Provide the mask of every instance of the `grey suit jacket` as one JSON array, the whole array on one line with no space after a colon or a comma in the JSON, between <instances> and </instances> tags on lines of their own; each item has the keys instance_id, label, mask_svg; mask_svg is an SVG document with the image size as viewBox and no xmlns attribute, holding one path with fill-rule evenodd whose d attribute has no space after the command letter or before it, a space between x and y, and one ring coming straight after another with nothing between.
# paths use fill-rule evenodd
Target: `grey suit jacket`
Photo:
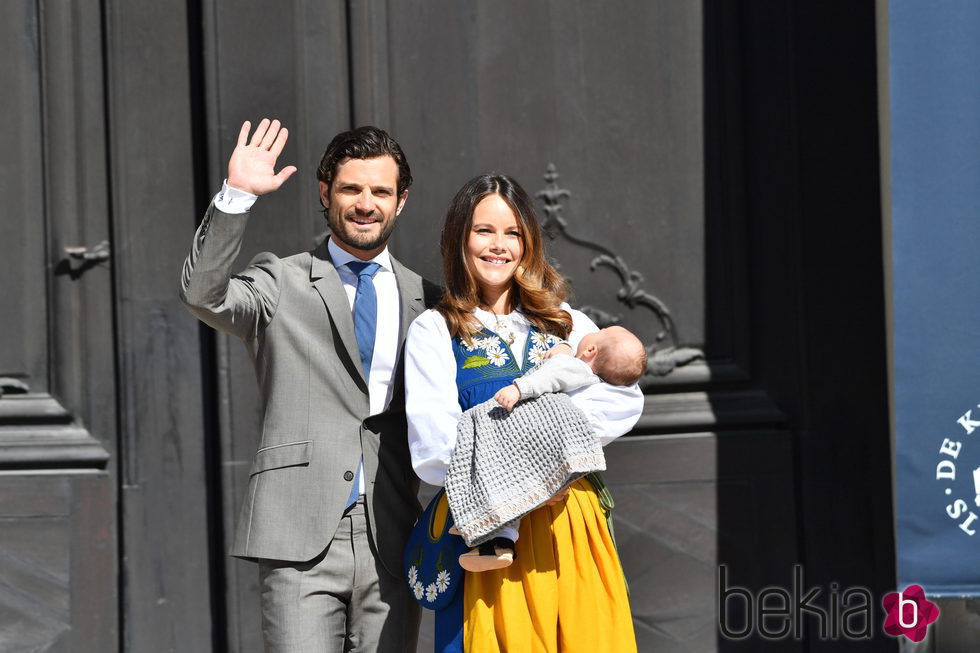
<instances>
[{"instance_id":1,"label":"grey suit jacket","mask_svg":"<svg viewBox=\"0 0 980 653\"><path fill-rule=\"evenodd\" d=\"M236 528L231 554L238 557L301 561L313 559L327 546L342 516L351 486L350 478L363 453L365 492L371 538L383 563L393 575L401 577L402 548L421 509L417 498L418 480L411 468L405 422L402 350L405 334L413 319L438 299L438 288L391 258L401 302L400 342L390 405L382 414L369 415L368 391L358 352L349 302L325 242L312 251L284 258L261 252L242 273L232 275L230 268L239 251L248 215L228 215L211 206L196 233L192 249L183 266L180 296L191 312L210 326L242 338L251 356L260 388L262 423L261 444L252 462L248 487Z\"/></svg>"}]
</instances>

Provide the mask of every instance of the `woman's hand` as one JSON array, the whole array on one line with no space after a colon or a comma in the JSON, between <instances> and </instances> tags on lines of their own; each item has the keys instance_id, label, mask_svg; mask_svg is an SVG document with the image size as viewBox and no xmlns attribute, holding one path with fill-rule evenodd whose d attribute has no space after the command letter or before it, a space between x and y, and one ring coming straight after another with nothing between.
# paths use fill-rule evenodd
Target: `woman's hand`
<instances>
[{"instance_id":1,"label":"woman's hand","mask_svg":"<svg viewBox=\"0 0 980 653\"><path fill-rule=\"evenodd\" d=\"M555 345L546 351L542 358L548 359L556 355L564 355L571 356L573 353L571 346L567 343L562 342Z\"/></svg>"},{"instance_id":2,"label":"woman's hand","mask_svg":"<svg viewBox=\"0 0 980 653\"><path fill-rule=\"evenodd\" d=\"M544 505L554 505L559 503L565 500L569 493L570 489L570 485L567 485L561 489L554 494L551 498L546 501Z\"/></svg>"}]
</instances>

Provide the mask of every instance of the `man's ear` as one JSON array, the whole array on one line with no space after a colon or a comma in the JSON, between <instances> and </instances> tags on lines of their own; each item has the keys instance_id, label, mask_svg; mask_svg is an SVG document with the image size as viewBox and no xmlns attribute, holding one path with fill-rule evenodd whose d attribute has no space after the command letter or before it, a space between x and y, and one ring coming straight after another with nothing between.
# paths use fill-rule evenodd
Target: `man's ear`
<instances>
[{"instance_id":1,"label":"man's ear","mask_svg":"<svg viewBox=\"0 0 980 653\"><path fill-rule=\"evenodd\" d=\"M319 196L321 204L325 209L329 209L329 202L330 188L328 184L320 180L319 184L320 194Z\"/></svg>"},{"instance_id":2,"label":"man's ear","mask_svg":"<svg viewBox=\"0 0 980 653\"><path fill-rule=\"evenodd\" d=\"M398 203L396 209L396 216L400 214L404 206L408 196L408 190L406 189L399 198Z\"/></svg>"}]
</instances>

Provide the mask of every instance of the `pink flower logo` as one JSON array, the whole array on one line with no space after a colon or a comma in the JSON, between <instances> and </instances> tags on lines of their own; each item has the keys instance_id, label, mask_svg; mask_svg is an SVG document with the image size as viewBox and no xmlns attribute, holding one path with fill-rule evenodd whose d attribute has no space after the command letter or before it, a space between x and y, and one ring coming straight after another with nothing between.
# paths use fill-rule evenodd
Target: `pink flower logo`
<instances>
[{"instance_id":1,"label":"pink flower logo","mask_svg":"<svg viewBox=\"0 0 980 653\"><path fill-rule=\"evenodd\" d=\"M923 588L918 585L911 585L902 592L895 592L887 594L882 601L887 614L884 626L884 632L894 637L903 635L914 642L919 642L925 638L929 624L937 620L939 615L939 609L937 605L926 599Z\"/></svg>"}]
</instances>

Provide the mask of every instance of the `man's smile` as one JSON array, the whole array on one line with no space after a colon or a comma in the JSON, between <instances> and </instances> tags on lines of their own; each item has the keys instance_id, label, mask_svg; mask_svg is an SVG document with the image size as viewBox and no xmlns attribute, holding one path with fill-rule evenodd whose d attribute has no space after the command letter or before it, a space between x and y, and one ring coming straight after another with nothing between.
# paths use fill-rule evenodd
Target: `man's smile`
<instances>
[{"instance_id":1,"label":"man's smile","mask_svg":"<svg viewBox=\"0 0 980 653\"><path fill-rule=\"evenodd\" d=\"M369 225L381 222L380 217L375 214L368 216L356 215L348 215L347 220L358 225Z\"/></svg>"}]
</instances>

